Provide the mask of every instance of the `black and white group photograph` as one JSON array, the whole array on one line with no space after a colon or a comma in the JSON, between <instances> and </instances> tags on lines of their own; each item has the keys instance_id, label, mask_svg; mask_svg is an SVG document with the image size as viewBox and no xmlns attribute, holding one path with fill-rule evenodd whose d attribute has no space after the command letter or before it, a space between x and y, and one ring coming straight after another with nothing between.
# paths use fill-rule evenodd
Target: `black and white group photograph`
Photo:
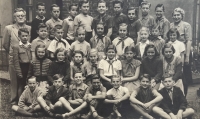
<instances>
[{"instance_id":1,"label":"black and white group photograph","mask_svg":"<svg viewBox=\"0 0 200 119\"><path fill-rule=\"evenodd\" d=\"M200 119L200 0L0 0L0 119Z\"/></svg>"}]
</instances>

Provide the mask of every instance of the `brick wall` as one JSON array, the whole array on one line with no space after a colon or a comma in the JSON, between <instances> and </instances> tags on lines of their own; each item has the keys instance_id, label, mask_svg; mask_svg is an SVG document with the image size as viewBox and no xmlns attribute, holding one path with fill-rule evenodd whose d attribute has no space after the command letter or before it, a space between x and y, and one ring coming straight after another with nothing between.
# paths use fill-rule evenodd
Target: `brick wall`
<instances>
[{"instance_id":1,"label":"brick wall","mask_svg":"<svg viewBox=\"0 0 200 119\"><path fill-rule=\"evenodd\" d=\"M80 1L78 0L63 0L63 9L62 14L63 18L66 18L68 15L68 9L70 4L73 3L77 3ZM128 6L138 7L139 5L139 0L123 0L124 2L124 6L123 10L124 8L124 13L125 13ZM90 15L94 17L95 16L97 15L97 10L96 12L97 5L97 1L99 0L90 0ZM115 1L113 0L104 0L107 1L108 5L108 9L107 13L111 15L112 15L113 11L112 6L112 1Z\"/></svg>"}]
</instances>

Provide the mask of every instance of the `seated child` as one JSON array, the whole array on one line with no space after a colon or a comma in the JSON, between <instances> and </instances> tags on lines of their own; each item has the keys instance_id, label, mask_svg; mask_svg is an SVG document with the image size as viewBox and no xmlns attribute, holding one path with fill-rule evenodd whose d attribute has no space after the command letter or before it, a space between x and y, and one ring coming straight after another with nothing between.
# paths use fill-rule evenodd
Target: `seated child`
<instances>
[{"instance_id":1,"label":"seated child","mask_svg":"<svg viewBox=\"0 0 200 119\"><path fill-rule=\"evenodd\" d=\"M63 80L63 76L59 75L60 74L55 74L53 77L53 85L49 87L48 93L47 94L45 98L45 99L41 96L37 98L38 102L40 105L49 116L58 117L62 117L62 115L58 114L55 113L61 113L63 110L63 105L59 100L60 97L64 97L64 98L68 99L69 95L69 93L68 89L63 86L64 82Z\"/></svg>"},{"instance_id":2,"label":"seated child","mask_svg":"<svg viewBox=\"0 0 200 119\"><path fill-rule=\"evenodd\" d=\"M96 74L97 75L99 75L98 64L99 64L99 60L98 53L96 49L91 49L90 53L89 54L88 62L86 64L86 70L85 68L86 72L86 83L89 87L91 84L91 77Z\"/></svg>"},{"instance_id":3,"label":"seated child","mask_svg":"<svg viewBox=\"0 0 200 119\"><path fill-rule=\"evenodd\" d=\"M140 68L141 62L138 60L134 58L136 54L136 52L135 48L131 46L127 46L124 51L125 59L121 61L122 65L122 74L121 81L123 86L127 88L128 88L129 92L132 93L132 91L139 87L140 85L139 80L138 80L140 72Z\"/></svg>"},{"instance_id":4,"label":"seated child","mask_svg":"<svg viewBox=\"0 0 200 119\"><path fill-rule=\"evenodd\" d=\"M64 84L65 86L69 86L70 80L70 61L69 63L68 58L67 51L63 48L58 48L55 52L55 56L54 56L56 60L52 62L50 67L49 70L49 75L52 81L52 77L56 74L59 74L63 76L64 76L64 80L63 78Z\"/></svg>"},{"instance_id":5,"label":"seated child","mask_svg":"<svg viewBox=\"0 0 200 119\"><path fill-rule=\"evenodd\" d=\"M60 12L60 7L56 4L52 4L50 8L51 19L49 19L46 23L47 26L49 31L49 39L53 40L54 38L54 32L53 28L57 25L62 25L63 23L63 22L60 18L59 20Z\"/></svg>"},{"instance_id":6,"label":"seated child","mask_svg":"<svg viewBox=\"0 0 200 119\"><path fill-rule=\"evenodd\" d=\"M72 62L70 64L70 77L71 81L70 84L73 84L74 82L74 76L76 72L82 72L84 78L83 80L84 84L86 82L85 78L86 74L86 64L87 64L85 60L83 59L84 57L84 55L82 51L74 51L72 55Z\"/></svg>"},{"instance_id":7,"label":"seated child","mask_svg":"<svg viewBox=\"0 0 200 119\"><path fill-rule=\"evenodd\" d=\"M77 40L71 44L71 51L72 53L70 54L73 54L73 52L78 50L83 52L85 60L88 56L88 54L91 48L90 44L86 41L85 42L86 35L85 37L86 33L86 32L85 28L81 27L78 27L76 31L76 34Z\"/></svg>"},{"instance_id":8,"label":"seated child","mask_svg":"<svg viewBox=\"0 0 200 119\"><path fill-rule=\"evenodd\" d=\"M128 30L127 27L128 27L126 23L121 23L120 25L119 23L119 28L118 32L119 36L115 38L112 42L115 47L116 47L118 59L124 59L123 55L124 51L124 50L126 47L127 46L134 46L134 42L133 39L127 36L128 31L126 30Z\"/></svg>"},{"instance_id":9,"label":"seated child","mask_svg":"<svg viewBox=\"0 0 200 119\"><path fill-rule=\"evenodd\" d=\"M62 96L59 100L68 111L69 109L69 112L62 115L64 117L69 117L81 111L83 112L83 110L87 105L87 104L83 99L83 98L85 95L86 91L88 87L87 85L83 83L83 76L82 72L76 72L74 76L74 78L75 84L70 85L69 90L70 92L69 99L67 99L63 97Z\"/></svg>"},{"instance_id":10,"label":"seated child","mask_svg":"<svg viewBox=\"0 0 200 119\"><path fill-rule=\"evenodd\" d=\"M87 116L88 117L92 116L93 118L104 119L104 118L98 115L99 111L102 111L102 106L104 98L105 100L106 94L106 89L101 83L100 79L98 75L93 75L91 82L93 84L89 87L88 87L85 95L84 98L88 104L90 108L90 111Z\"/></svg>"},{"instance_id":11,"label":"seated child","mask_svg":"<svg viewBox=\"0 0 200 119\"><path fill-rule=\"evenodd\" d=\"M163 96L163 100L160 106L168 115L171 119L180 119L184 118L191 119L193 118L191 117L194 113L194 111L193 109L188 107L188 104L185 96L184 96L182 91L178 87L174 86L174 82L172 78L165 78L163 82L163 83L165 87L159 91L162 96ZM157 114L159 114L162 118L162 116L158 111Z\"/></svg>"},{"instance_id":12,"label":"seated child","mask_svg":"<svg viewBox=\"0 0 200 119\"><path fill-rule=\"evenodd\" d=\"M31 52L31 45L28 41L29 33L28 29L24 28L22 28L18 30L19 41L20 39L19 43L14 45L13 48L13 61L14 69L16 73L11 75L16 75L17 77L17 81L13 81L16 83L16 88L17 92L16 97L17 102L19 98L23 91L26 84L27 74L28 76L28 70L32 59Z\"/></svg>"},{"instance_id":13,"label":"seated child","mask_svg":"<svg viewBox=\"0 0 200 119\"><path fill-rule=\"evenodd\" d=\"M105 50L111 43L110 38L106 36L105 36L104 32L105 28L104 30L104 24L100 22L101 23L96 23L98 24L94 27L97 29L94 29L96 35L91 38L90 41L91 48L96 48L98 52L98 57L101 59L105 58Z\"/></svg>"},{"instance_id":14,"label":"seated child","mask_svg":"<svg viewBox=\"0 0 200 119\"><path fill-rule=\"evenodd\" d=\"M122 117L122 116L119 111L119 109L123 106L123 102L128 99L129 99L130 95L130 94L127 88L126 87L122 87L121 84L122 84L121 79L119 76L113 76L111 80L111 82L113 86L113 89L112 87L109 91L108 89L106 96L107 94L106 98L107 97L104 102L106 103L110 103L114 104L113 109L114 113L117 115L117 119Z\"/></svg>"},{"instance_id":15,"label":"seated child","mask_svg":"<svg viewBox=\"0 0 200 119\"><path fill-rule=\"evenodd\" d=\"M114 45L109 45L106 49L106 58L101 60L99 63L99 67L98 67L100 74L100 75L102 82L103 86L105 86L107 90L111 89L112 88L111 81L111 77L114 75L121 75L120 71L122 70L122 65L120 61L120 60L117 59L116 56L117 51Z\"/></svg>"},{"instance_id":16,"label":"seated child","mask_svg":"<svg viewBox=\"0 0 200 119\"><path fill-rule=\"evenodd\" d=\"M151 88L150 84L152 83L150 82L151 78L150 75L146 74L143 74L140 79L140 87L133 91L130 97L131 105L138 113L146 118L151 119L155 119L149 114L153 109L154 113L158 113L163 114L163 118L164 117L168 116L162 111L162 109L157 108L158 103L163 99L162 95L161 94L157 92L157 90ZM154 109L155 107L155 111Z\"/></svg>"},{"instance_id":17,"label":"seated child","mask_svg":"<svg viewBox=\"0 0 200 119\"><path fill-rule=\"evenodd\" d=\"M50 53L50 58L53 60L55 60L54 54L55 54L56 49L60 48L64 48L67 52L69 57L70 55L71 50L70 52L70 46L68 42L64 39L62 38L63 36L63 32L62 25L57 25L52 29L56 32L54 32L55 37L54 38L49 45L48 49L47 49Z\"/></svg>"},{"instance_id":18,"label":"seated child","mask_svg":"<svg viewBox=\"0 0 200 119\"><path fill-rule=\"evenodd\" d=\"M40 24L39 25L37 29L39 30L37 30L38 36L35 40L34 38L31 44L32 59L35 59L35 50L36 46L40 44L44 44L46 47L47 49L48 47L51 42L50 38L49 40L48 37L48 30L46 25L42 23ZM46 56L49 56L49 52L48 55Z\"/></svg>"},{"instance_id":19,"label":"seated child","mask_svg":"<svg viewBox=\"0 0 200 119\"><path fill-rule=\"evenodd\" d=\"M74 3L72 4L70 4L69 7L69 16L65 19L63 21L63 26L62 24L64 33L63 35L63 38L67 40L70 45L75 41L74 24L74 19L77 14L78 10L78 5Z\"/></svg>"},{"instance_id":20,"label":"seated child","mask_svg":"<svg viewBox=\"0 0 200 119\"><path fill-rule=\"evenodd\" d=\"M43 82L47 82L48 84L52 84L52 82L53 82L49 76L48 71L51 64L51 59L50 61L47 57L47 52L46 48L44 44L38 44L40 45L36 46L35 53L36 58L34 59L33 60L29 68L28 77L28 78L32 76L35 76L36 77L38 82L39 82L39 84Z\"/></svg>"},{"instance_id":21,"label":"seated child","mask_svg":"<svg viewBox=\"0 0 200 119\"><path fill-rule=\"evenodd\" d=\"M151 36L150 34L149 39L150 43L154 44L160 56L161 58L162 56L162 49L165 44L165 40L160 36L159 35L159 31L157 27L153 27L151 32Z\"/></svg>"},{"instance_id":22,"label":"seated child","mask_svg":"<svg viewBox=\"0 0 200 119\"><path fill-rule=\"evenodd\" d=\"M38 113L34 113L39 110L38 105L39 107L37 100L38 97L43 95L43 94L40 89L40 88L37 87L37 82L35 77L32 77L27 80L27 88L25 89L20 97L18 104L19 105L14 105L12 106L12 110L13 110L18 113L22 115L23 116L30 116L37 117L39 116Z\"/></svg>"}]
</instances>

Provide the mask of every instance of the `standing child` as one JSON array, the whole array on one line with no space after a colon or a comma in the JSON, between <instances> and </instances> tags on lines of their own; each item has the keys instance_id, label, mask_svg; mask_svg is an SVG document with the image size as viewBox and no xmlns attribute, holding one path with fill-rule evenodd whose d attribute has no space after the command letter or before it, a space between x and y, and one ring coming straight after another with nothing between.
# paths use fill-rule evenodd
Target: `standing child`
<instances>
[{"instance_id":1,"label":"standing child","mask_svg":"<svg viewBox=\"0 0 200 119\"><path fill-rule=\"evenodd\" d=\"M141 70L141 74L149 74L149 75L151 78L151 87L157 89L159 88L163 73L163 63L161 59L160 60L159 55L157 51L155 46L152 44L150 44L146 46L145 49L144 53L145 57L142 61Z\"/></svg>"},{"instance_id":2,"label":"standing child","mask_svg":"<svg viewBox=\"0 0 200 119\"><path fill-rule=\"evenodd\" d=\"M78 27L80 27L80 26L85 28L86 33L85 35L85 39L88 43L92 36L92 27L93 17L92 17L88 14L89 12L89 1L87 0L82 0L79 2L79 6L81 13L75 17L74 22L74 32L76 32Z\"/></svg>"},{"instance_id":3,"label":"standing child","mask_svg":"<svg viewBox=\"0 0 200 119\"><path fill-rule=\"evenodd\" d=\"M113 25L112 30L112 34L110 38L112 39L110 40L113 40L118 36L119 24L123 23L127 23L128 20L126 15L122 13L123 9L123 2L119 0L115 0L114 2L113 0L113 7L115 15L112 17L112 21Z\"/></svg>"},{"instance_id":4,"label":"standing child","mask_svg":"<svg viewBox=\"0 0 200 119\"><path fill-rule=\"evenodd\" d=\"M105 110L108 108L104 107L106 108L104 109L102 105L103 105L103 102L106 96L106 89L101 83L101 81L98 75L93 75L92 78L91 83L92 85L88 87L85 95L84 98L88 104L90 108L90 111L86 117L90 118L88 117L92 116L93 118L100 119L104 119L103 117L99 116L100 112L105 112L101 110Z\"/></svg>"},{"instance_id":5,"label":"standing child","mask_svg":"<svg viewBox=\"0 0 200 119\"><path fill-rule=\"evenodd\" d=\"M138 60L142 60L144 57L144 52L145 48L149 43L149 42L148 38L150 33L149 34L149 29L145 27L142 27L139 32L140 36L140 42L137 42L139 43L135 46L136 52L136 56Z\"/></svg>"},{"instance_id":6,"label":"standing child","mask_svg":"<svg viewBox=\"0 0 200 119\"><path fill-rule=\"evenodd\" d=\"M140 20L140 25L141 23L142 27L146 27L149 28L150 32L155 25L155 20L153 16L149 15L151 4L149 2L145 1L141 3L141 6L142 18L138 19Z\"/></svg>"},{"instance_id":7,"label":"standing child","mask_svg":"<svg viewBox=\"0 0 200 119\"><path fill-rule=\"evenodd\" d=\"M82 27L78 27L76 32L77 40L71 44L71 49L72 53L77 50L79 50L83 52L84 54L84 55L85 60L88 56L88 54L91 48L89 43L86 41L85 42L86 38L86 29Z\"/></svg>"},{"instance_id":8,"label":"standing child","mask_svg":"<svg viewBox=\"0 0 200 119\"><path fill-rule=\"evenodd\" d=\"M65 19L63 21L63 32L64 30L63 38L67 40L69 44L73 44L71 43L75 41L74 23L74 19L77 14L78 10L78 5L76 4L72 4L70 5L69 6L69 16Z\"/></svg>"},{"instance_id":9,"label":"standing child","mask_svg":"<svg viewBox=\"0 0 200 119\"><path fill-rule=\"evenodd\" d=\"M39 24L37 33L38 33L39 36L35 39L32 41L31 45L32 59L35 59L35 50L36 46L40 44L44 44L46 47L47 49L48 47L51 42L50 38L49 40L48 37L48 30L46 25L42 23L40 24ZM49 52L48 55L49 57Z\"/></svg>"},{"instance_id":10,"label":"standing child","mask_svg":"<svg viewBox=\"0 0 200 119\"><path fill-rule=\"evenodd\" d=\"M111 80L112 80L111 82L113 86L113 88L112 88L109 90L108 90L106 94L108 98L105 99L105 103L110 103L115 105L113 105L113 109L114 113L118 116L117 117L116 119L120 119L122 116L120 112L119 111L122 107L124 103L124 100L125 102L128 98L129 100L130 94L127 88L126 87L122 87L121 84L122 84L121 79L119 76L113 76Z\"/></svg>"},{"instance_id":11,"label":"standing child","mask_svg":"<svg viewBox=\"0 0 200 119\"><path fill-rule=\"evenodd\" d=\"M31 56L31 44L28 42L29 32L26 28L21 28L20 30L19 28L18 35L20 40L18 45L14 46L13 49L13 58L14 68L16 72L17 78L17 89L15 90L18 90L17 99L18 100L23 91L25 86L26 86L26 82L28 71L31 61L32 57Z\"/></svg>"},{"instance_id":12,"label":"standing child","mask_svg":"<svg viewBox=\"0 0 200 119\"><path fill-rule=\"evenodd\" d=\"M152 110L154 113L158 113L162 115L163 115L165 118L169 116L157 106L161 101L163 98L161 94L157 92L157 90L151 88L151 79L150 75L146 74L143 74L140 79L140 87L139 87L135 90L133 92L130 97L131 105L137 112L146 118L151 119L155 119L149 114ZM168 119L170 118L166 118Z\"/></svg>"},{"instance_id":13,"label":"standing child","mask_svg":"<svg viewBox=\"0 0 200 119\"><path fill-rule=\"evenodd\" d=\"M127 11L128 23L128 29L127 27L128 31L128 36L132 38L133 39L135 44L137 44L138 35L141 28L142 27L139 20L138 19L138 13L137 9L133 7L129 7Z\"/></svg>"},{"instance_id":14,"label":"standing child","mask_svg":"<svg viewBox=\"0 0 200 119\"><path fill-rule=\"evenodd\" d=\"M39 87L37 87L37 82L35 77L30 77L32 78L27 79L27 83L28 87L25 89L20 97L18 104L19 105L14 105L12 106L12 110L13 110L18 113L22 115L23 116L30 116L37 117L39 116L38 113L32 113L38 111L40 108L37 107L39 106L37 100L38 97L43 95L43 94Z\"/></svg>"},{"instance_id":15,"label":"standing child","mask_svg":"<svg viewBox=\"0 0 200 119\"><path fill-rule=\"evenodd\" d=\"M140 72L140 68L141 62L139 60L135 59L134 58L136 54L135 48L131 46L127 46L125 49L124 53L125 55L125 59L121 61L122 65L122 75L121 80L124 87L128 88L129 92L132 93L132 91L138 87L139 87L140 83L139 83L138 79Z\"/></svg>"},{"instance_id":16,"label":"standing child","mask_svg":"<svg viewBox=\"0 0 200 119\"><path fill-rule=\"evenodd\" d=\"M55 60L54 54L55 54L56 49L60 48L64 48L67 52L70 57L70 46L68 42L64 39L62 38L63 36L63 32L62 25L57 25L53 28L55 36L54 38L49 45L48 49L47 49L50 53L50 58L53 60Z\"/></svg>"},{"instance_id":17,"label":"standing child","mask_svg":"<svg viewBox=\"0 0 200 119\"><path fill-rule=\"evenodd\" d=\"M96 34L92 36L98 35L96 31L94 30L97 30L97 26L101 21L104 27L104 29L103 34L110 38L110 37L112 33L112 17L107 14L106 13L107 9L108 11L108 5L105 0L99 0L97 3L97 8L98 16L95 17L93 21L92 27L94 28L93 33Z\"/></svg>"},{"instance_id":18,"label":"standing child","mask_svg":"<svg viewBox=\"0 0 200 119\"><path fill-rule=\"evenodd\" d=\"M157 4L157 6L155 8L156 18L155 22L155 26L158 28L159 32L159 36L160 36L165 40L167 40L167 33L170 27L170 21L169 23L168 19L166 19L164 15L165 9L163 4Z\"/></svg>"},{"instance_id":19,"label":"standing child","mask_svg":"<svg viewBox=\"0 0 200 119\"><path fill-rule=\"evenodd\" d=\"M53 76L53 85L49 87L49 90L45 98L45 99L41 96L37 98L38 102L40 105L45 111L49 116L58 117L62 117L62 115L58 114L55 113L62 113L63 111L63 105L59 100L59 98L63 97L68 99L69 97L69 93L68 89L63 86L64 82L63 80L63 76L62 76L58 74L57 74Z\"/></svg>"},{"instance_id":20,"label":"standing child","mask_svg":"<svg viewBox=\"0 0 200 119\"><path fill-rule=\"evenodd\" d=\"M36 18L33 19L31 25L31 37L30 42L31 42L38 37L39 34L37 32L39 29L39 27L38 27L41 23L45 24L47 20L44 15L45 15L46 11L46 8L45 3L41 2L38 2L36 6L36 11L37 15Z\"/></svg>"},{"instance_id":21,"label":"standing child","mask_svg":"<svg viewBox=\"0 0 200 119\"><path fill-rule=\"evenodd\" d=\"M50 61L47 57L47 54L45 45L39 44L41 45L36 46L35 50L35 54L36 58L34 59L33 60L29 68L28 77L34 76L36 77L38 82L40 83L38 84L44 84L42 83L49 85L47 84L51 84L52 82L51 78L49 76L48 71L50 67L51 63L51 59Z\"/></svg>"},{"instance_id":22,"label":"standing child","mask_svg":"<svg viewBox=\"0 0 200 119\"><path fill-rule=\"evenodd\" d=\"M180 36L180 35L179 31L175 28L172 28L168 31L167 36L170 41L168 42L171 43L175 49L174 57L175 56L180 57L183 64L184 66L184 59L185 47L184 43L180 42L182 41L177 40Z\"/></svg>"},{"instance_id":23,"label":"standing child","mask_svg":"<svg viewBox=\"0 0 200 119\"><path fill-rule=\"evenodd\" d=\"M63 81L64 81L64 85L67 86L69 86L70 80L70 64L68 60L68 56L66 50L63 48L58 48L55 52L55 58L56 60L52 62L50 67L49 70L49 74L50 78L54 78L52 77L56 74L59 74L63 76L64 76Z\"/></svg>"},{"instance_id":24,"label":"standing child","mask_svg":"<svg viewBox=\"0 0 200 119\"><path fill-rule=\"evenodd\" d=\"M126 23L123 23L119 25L119 29L118 32L119 36L115 38L112 42L114 46L115 46L117 51L117 55L119 59L124 59L123 52L124 54L124 48L125 50L126 46L134 46L134 42L132 38L131 40L131 38L127 36L128 30L127 32L127 27L128 27Z\"/></svg>"},{"instance_id":25,"label":"standing child","mask_svg":"<svg viewBox=\"0 0 200 119\"><path fill-rule=\"evenodd\" d=\"M96 25L94 30L96 35L91 38L90 41L91 48L96 48L98 52L98 55L100 59L105 58L105 50L111 43L110 38L104 35L105 28L103 23L97 23L97 27Z\"/></svg>"},{"instance_id":26,"label":"standing child","mask_svg":"<svg viewBox=\"0 0 200 119\"><path fill-rule=\"evenodd\" d=\"M151 32L151 36L150 34L149 39L150 43L154 44L157 50L160 55L161 57L162 55L162 49L165 44L165 40L160 36L159 35L159 29L157 27L153 27Z\"/></svg>"},{"instance_id":27,"label":"standing child","mask_svg":"<svg viewBox=\"0 0 200 119\"><path fill-rule=\"evenodd\" d=\"M85 78L86 74L86 60L84 60L84 56L83 52L78 50L79 51L74 51L72 55L72 62L70 64L70 74L71 84L75 83L74 82L74 76L76 72L82 72L84 78L83 81L86 82Z\"/></svg>"},{"instance_id":28,"label":"standing child","mask_svg":"<svg viewBox=\"0 0 200 119\"><path fill-rule=\"evenodd\" d=\"M64 117L69 117L81 111L82 113L83 111L83 109L87 107L87 103L83 100L83 98L85 95L86 91L88 87L84 82L83 84L83 76L82 72L76 72L74 76L74 78L75 84L70 85L69 90L70 92L69 99L67 99L63 97L62 96L59 100L68 111L69 109L69 112L62 115Z\"/></svg>"},{"instance_id":29,"label":"standing child","mask_svg":"<svg viewBox=\"0 0 200 119\"><path fill-rule=\"evenodd\" d=\"M192 117L190 117L194 114L194 110L193 109L188 107L188 104L185 96L184 96L182 91L178 87L174 86L174 82L172 78L165 78L163 82L165 88L159 91L162 96L163 96L163 100L161 104L162 109L166 112L171 119L181 119L183 118L192 119ZM161 117L162 117L162 115L158 113Z\"/></svg>"},{"instance_id":30,"label":"standing child","mask_svg":"<svg viewBox=\"0 0 200 119\"><path fill-rule=\"evenodd\" d=\"M50 11L51 15L51 19L49 19L46 23L47 27L48 25L49 35L49 39L53 40L54 38L54 32L53 28L57 25L62 25L63 23L63 21L59 19L60 11L60 7L58 5L54 4L52 5L51 6Z\"/></svg>"},{"instance_id":31,"label":"standing child","mask_svg":"<svg viewBox=\"0 0 200 119\"><path fill-rule=\"evenodd\" d=\"M99 68L98 66L100 73L100 78L101 76L103 86L105 86L107 90L111 89L112 88L111 81L111 77L114 75L121 75L122 65L120 61L116 58L116 55L117 51L114 45L109 45L106 49L106 58L101 60L99 63Z\"/></svg>"}]
</instances>

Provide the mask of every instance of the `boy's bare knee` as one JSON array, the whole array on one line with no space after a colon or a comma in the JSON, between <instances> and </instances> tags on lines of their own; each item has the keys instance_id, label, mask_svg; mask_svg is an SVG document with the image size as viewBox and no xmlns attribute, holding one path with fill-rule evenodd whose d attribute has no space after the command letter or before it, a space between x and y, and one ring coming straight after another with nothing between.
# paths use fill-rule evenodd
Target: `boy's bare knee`
<instances>
[{"instance_id":1,"label":"boy's bare knee","mask_svg":"<svg viewBox=\"0 0 200 119\"><path fill-rule=\"evenodd\" d=\"M98 92L97 90L96 95L101 95L103 93L99 91Z\"/></svg>"},{"instance_id":2,"label":"boy's bare knee","mask_svg":"<svg viewBox=\"0 0 200 119\"><path fill-rule=\"evenodd\" d=\"M20 106L14 105L10 108L12 108L12 110L17 111L19 107Z\"/></svg>"},{"instance_id":3,"label":"boy's bare knee","mask_svg":"<svg viewBox=\"0 0 200 119\"><path fill-rule=\"evenodd\" d=\"M194 114L195 113L194 109L190 108L187 109L190 114Z\"/></svg>"},{"instance_id":4,"label":"boy's bare knee","mask_svg":"<svg viewBox=\"0 0 200 119\"><path fill-rule=\"evenodd\" d=\"M64 97L60 97L59 100L60 101L62 101L66 99Z\"/></svg>"},{"instance_id":5,"label":"boy's bare knee","mask_svg":"<svg viewBox=\"0 0 200 119\"><path fill-rule=\"evenodd\" d=\"M55 103L55 107L62 107L62 103L59 101L58 101Z\"/></svg>"}]
</instances>

